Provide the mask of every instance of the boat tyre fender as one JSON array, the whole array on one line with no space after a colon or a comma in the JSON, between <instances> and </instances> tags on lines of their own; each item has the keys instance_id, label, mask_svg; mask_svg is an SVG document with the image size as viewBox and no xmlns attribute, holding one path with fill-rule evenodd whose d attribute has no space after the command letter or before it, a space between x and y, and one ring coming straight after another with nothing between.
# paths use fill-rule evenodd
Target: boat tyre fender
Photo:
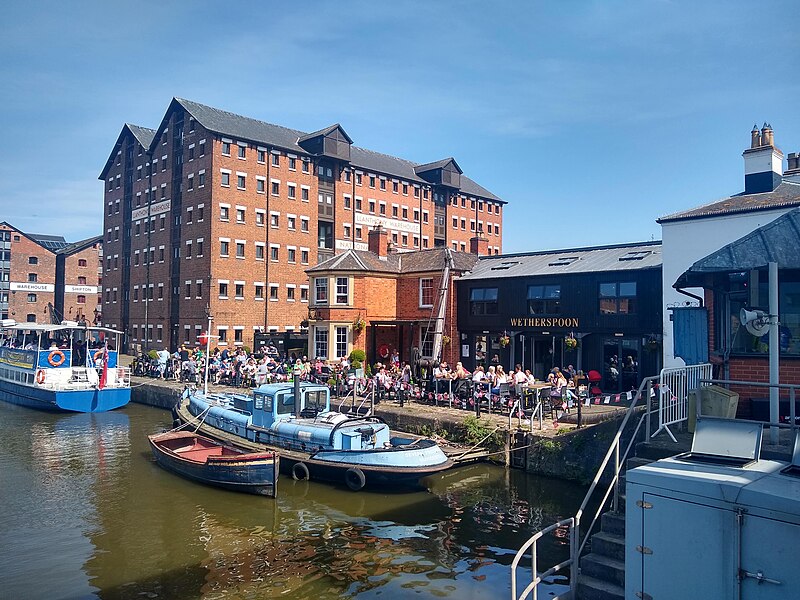
<instances>
[{"instance_id":1,"label":"boat tyre fender","mask_svg":"<svg viewBox=\"0 0 800 600\"><path fill-rule=\"evenodd\" d=\"M46 376L45 372L43 369L39 369L36 374L36 382L41 385L45 382Z\"/></svg>"},{"instance_id":2,"label":"boat tyre fender","mask_svg":"<svg viewBox=\"0 0 800 600\"><path fill-rule=\"evenodd\" d=\"M304 462L298 462L293 465L292 470L292 476L295 481L309 480L310 478L309 472L308 468Z\"/></svg>"},{"instance_id":3,"label":"boat tyre fender","mask_svg":"<svg viewBox=\"0 0 800 600\"><path fill-rule=\"evenodd\" d=\"M345 473L345 482L350 489L354 491L359 491L365 486L366 480L363 471L357 467L350 467Z\"/></svg>"},{"instance_id":4,"label":"boat tyre fender","mask_svg":"<svg viewBox=\"0 0 800 600\"><path fill-rule=\"evenodd\" d=\"M65 354L60 350L54 350L49 353L47 360L49 364L54 367L58 367L65 362Z\"/></svg>"}]
</instances>

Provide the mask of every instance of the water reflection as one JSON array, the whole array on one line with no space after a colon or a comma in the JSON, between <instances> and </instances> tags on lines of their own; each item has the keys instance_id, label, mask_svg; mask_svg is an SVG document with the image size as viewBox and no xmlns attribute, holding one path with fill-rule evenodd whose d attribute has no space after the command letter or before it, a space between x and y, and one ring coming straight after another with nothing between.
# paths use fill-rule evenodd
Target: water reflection
<instances>
[{"instance_id":1,"label":"water reflection","mask_svg":"<svg viewBox=\"0 0 800 600\"><path fill-rule=\"evenodd\" d=\"M535 529L573 512L583 495L580 488L486 465L475 465L430 478L430 491L400 494L356 493L319 484L280 478L277 500L227 492L186 481L159 468L150 456L146 435L161 430L169 416L163 411L130 404L123 412L58 417L0 405L0 434L5 450L0 457L0 483L4 510L0 516L0 577L9 598L208 598L406 598L424 596L483 598L509 596L509 565L516 550ZM566 557L565 540L553 536L539 550L552 565Z\"/></svg>"}]
</instances>

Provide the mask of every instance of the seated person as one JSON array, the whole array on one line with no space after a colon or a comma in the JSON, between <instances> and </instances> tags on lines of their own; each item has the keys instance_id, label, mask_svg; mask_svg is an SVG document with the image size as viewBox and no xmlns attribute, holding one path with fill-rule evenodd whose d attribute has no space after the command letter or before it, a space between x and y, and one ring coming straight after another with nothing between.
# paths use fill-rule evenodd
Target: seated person
<instances>
[{"instance_id":1,"label":"seated person","mask_svg":"<svg viewBox=\"0 0 800 600\"><path fill-rule=\"evenodd\" d=\"M433 373L435 384L435 389L437 392L449 390L449 381L453 378L446 361L442 361L434 370Z\"/></svg>"}]
</instances>

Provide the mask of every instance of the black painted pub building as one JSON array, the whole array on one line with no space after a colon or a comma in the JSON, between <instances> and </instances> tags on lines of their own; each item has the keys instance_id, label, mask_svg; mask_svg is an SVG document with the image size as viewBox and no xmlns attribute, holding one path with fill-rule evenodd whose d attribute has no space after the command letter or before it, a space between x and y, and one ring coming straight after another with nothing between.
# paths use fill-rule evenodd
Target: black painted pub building
<instances>
[{"instance_id":1,"label":"black painted pub building","mask_svg":"<svg viewBox=\"0 0 800 600\"><path fill-rule=\"evenodd\" d=\"M597 370L604 377L600 388L607 393L627 391L638 386L642 378L658 374L661 367L662 289L661 241L629 244L482 257L471 271L457 280L459 347L460 361L472 371L479 363L487 367L498 362L507 370L517 364L531 370L537 379L545 379L551 368L572 365L579 371Z\"/></svg>"}]
</instances>

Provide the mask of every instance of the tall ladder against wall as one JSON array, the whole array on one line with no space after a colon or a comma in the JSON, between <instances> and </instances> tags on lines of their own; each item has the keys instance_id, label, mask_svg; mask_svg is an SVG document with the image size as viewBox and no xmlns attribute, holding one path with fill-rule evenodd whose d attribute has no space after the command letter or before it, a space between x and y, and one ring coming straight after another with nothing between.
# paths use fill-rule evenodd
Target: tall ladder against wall
<instances>
[{"instance_id":1,"label":"tall ladder against wall","mask_svg":"<svg viewBox=\"0 0 800 600\"><path fill-rule=\"evenodd\" d=\"M445 247L445 265L442 279L442 283L439 294L437 313L435 319L435 326L432 357L436 360L441 360L442 340L450 282L450 272L453 266L453 260L451 248Z\"/></svg>"}]
</instances>

